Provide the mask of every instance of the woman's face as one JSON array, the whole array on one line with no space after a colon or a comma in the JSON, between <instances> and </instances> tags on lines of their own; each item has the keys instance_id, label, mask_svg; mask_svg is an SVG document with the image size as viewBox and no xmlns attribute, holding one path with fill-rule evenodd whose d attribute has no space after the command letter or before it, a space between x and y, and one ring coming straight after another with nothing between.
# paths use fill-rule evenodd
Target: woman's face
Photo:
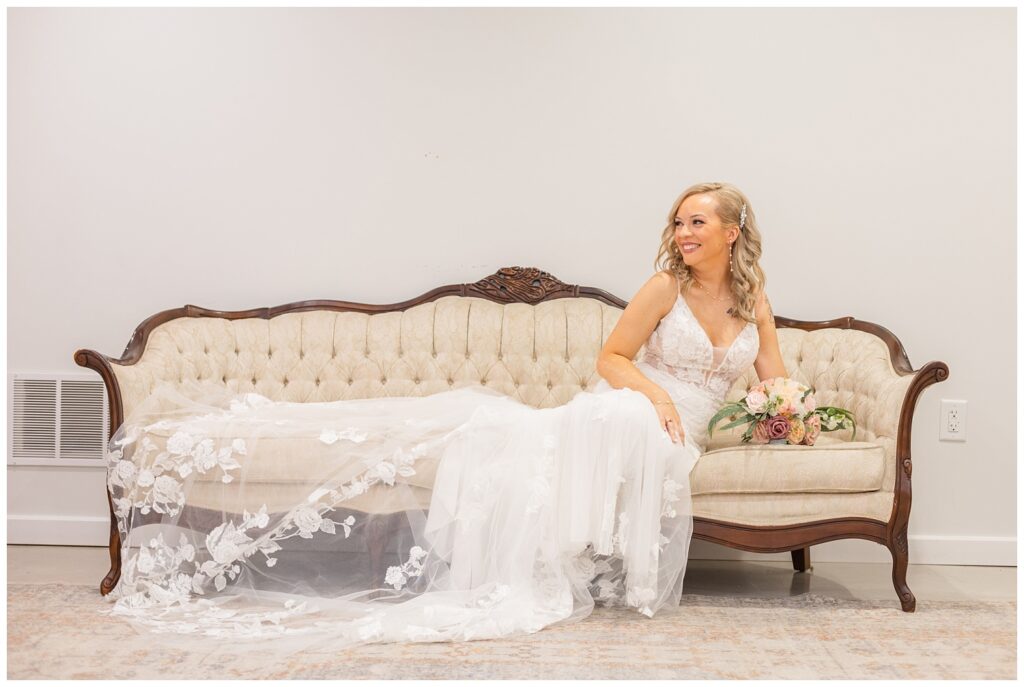
<instances>
[{"instance_id":1,"label":"woman's face","mask_svg":"<svg viewBox=\"0 0 1024 687\"><path fill-rule=\"evenodd\" d=\"M710 265L722 260L727 261L730 247L729 239L730 235L724 231L717 214L717 201L712 194L704 194L691 195L680 206L675 217L675 241L683 256L685 264L690 265L702 264ZM689 244L700 244L693 247Z\"/></svg>"}]
</instances>

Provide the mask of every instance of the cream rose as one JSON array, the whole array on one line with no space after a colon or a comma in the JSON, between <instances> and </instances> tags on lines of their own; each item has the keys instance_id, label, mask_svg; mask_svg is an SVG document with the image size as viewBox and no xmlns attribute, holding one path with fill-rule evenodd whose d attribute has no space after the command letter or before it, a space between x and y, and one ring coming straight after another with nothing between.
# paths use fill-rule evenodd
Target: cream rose
<instances>
[{"instance_id":1,"label":"cream rose","mask_svg":"<svg viewBox=\"0 0 1024 687\"><path fill-rule=\"evenodd\" d=\"M303 538L311 538L314 532L319 531L323 518L313 507L305 506L298 509L293 516L293 523L299 530L299 536Z\"/></svg>"},{"instance_id":2,"label":"cream rose","mask_svg":"<svg viewBox=\"0 0 1024 687\"><path fill-rule=\"evenodd\" d=\"M153 485L152 492L155 502L170 503L179 503L184 500L179 481L168 475L162 475L157 477Z\"/></svg>"}]
</instances>

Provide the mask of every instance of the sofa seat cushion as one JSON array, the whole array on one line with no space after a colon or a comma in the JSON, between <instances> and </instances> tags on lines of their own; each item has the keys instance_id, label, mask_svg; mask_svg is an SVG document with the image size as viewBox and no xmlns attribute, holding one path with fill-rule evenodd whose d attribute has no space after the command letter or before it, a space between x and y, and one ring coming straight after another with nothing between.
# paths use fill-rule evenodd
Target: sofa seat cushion
<instances>
[{"instance_id":1,"label":"sofa seat cushion","mask_svg":"<svg viewBox=\"0 0 1024 687\"><path fill-rule=\"evenodd\" d=\"M780 444L745 444L709 450L700 456L691 474L691 492L694 496L704 494L823 493L873 492L881 489L885 470L885 452L881 445L870 442L828 441L813 446Z\"/></svg>"},{"instance_id":2,"label":"sofa seat cushion","mask_svg":"<svg viewBox=\"0 0 1024 687\"><path fill-rule=\"evenodd\" d=\"M894 495L892 489L887 488L874 492L846 493L770 493L702 494L693 497L693 513L695 518L738 525L747 525L757 527L783 527L840 518L866 518L883 524L890 520L893 509Z\"/></svg>"},{"instance_id":3,"label":"sofa seat cushion","mask_svg":"<svg viewBox=\"0 0 1024 687\"><path fill-rule=\"evenodd\" d=\"M885 470L885 456L883 446L870 442L850 442L824 437L815 446L739 444L706 451L698 460L690 476L691 494L830 493L874 492L881 489ZM292 485L299 490L326 480L346 482L359 476L367 468L360 460L346 464L342 475L338 470L336 452L317 437L261 437L253 450L239 460L241 467L231 471L233 477L242 479L247 485ZM427 490L432 489L440 459L439 450L419 455L412 465L415 472L410 475L395 475L395 482ZM216 468L202 473L192 472L188 479L200 482L217 482L231 490L236 484L222 483L223 471ZM153 428L147 434L162 452L174 430ZM236 434L226 438L215 438L216 448L232 441Z\"/></svg>"}]
</instances>

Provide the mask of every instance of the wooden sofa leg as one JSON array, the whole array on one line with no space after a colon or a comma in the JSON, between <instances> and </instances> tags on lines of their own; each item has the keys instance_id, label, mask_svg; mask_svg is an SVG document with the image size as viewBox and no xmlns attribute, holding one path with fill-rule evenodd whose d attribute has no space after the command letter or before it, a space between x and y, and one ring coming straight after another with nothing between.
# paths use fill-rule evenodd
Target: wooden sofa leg
<instances>
[{"instance_id":1,"label":"wooden sofa leg","mask_svg":"<svg viewBox=\"0 0 1024 687\"><path fill-rule=\"evenodd\" d=\"M900 598L902 610L906 612L914 612L916 608L916 599L906 582L906 574L908 566L908 552L907 529L904 527L894 533L892 542L888 547L893 557L892 578L895 590Z\"/></svg>"},{"instance_id":2,"label":"wooden sofa leg","mask_svg":"<svg viewBox=\"0 0 1024 687\"><path fill-rule=\"evenodd\" d=\"M799 549L791 550L791 555L793 563L794 569L799 572L804 572L813 568L810 561L810 546Z\"/></svg>"},{"instance_id":3,"label":"wooden sofa leg","mask_svg":"<svg viewBox=\"0 0 1024 687\"><path fill-rule=\"evenodd\" d=\"M101 582L100 587L100 592L103 597L113 590L119 579L121 571L121 561L120 538L116 519L113 511L112 502L110 502L111 514L111 521L108 548L111 566L108 572ZM110 497L108 492L108 501L109 503Z\"/></svg>"}]
</instances>

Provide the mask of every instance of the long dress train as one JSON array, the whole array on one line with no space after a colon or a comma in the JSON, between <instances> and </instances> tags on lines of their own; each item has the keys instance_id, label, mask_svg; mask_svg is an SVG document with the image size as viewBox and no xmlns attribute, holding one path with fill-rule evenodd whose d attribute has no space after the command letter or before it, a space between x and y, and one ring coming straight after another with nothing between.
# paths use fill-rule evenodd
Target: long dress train
<instances>
[{"instance_id":1,"label":"long dress train","mask_svg":"<svg viewBox=\"0 0 1024 687\"><path fill-rule=\"evenodd\" d=\"M130 620L140 631L251 640L272 639L275 649L340 648L368 642L466 640L535 632L547 626L583 619L599 604L627 606L646 616L679 603L693 528L689 476L707 443L707 424L735 379L752 363L757 350L757 330L748 324L729 348L714 348L681 297L650 338L638 368L673 397L685 429L684 443L674 443L659 423L652 403L637 390L612 388L604 379L560 407L537 409L479 384L418 397L384 397L320 403L275 402L256 393L236 394L216 385L158 386L110 438L107 477L122 542L122 572L107 612Z\"/></svg>"}]
</instances>

